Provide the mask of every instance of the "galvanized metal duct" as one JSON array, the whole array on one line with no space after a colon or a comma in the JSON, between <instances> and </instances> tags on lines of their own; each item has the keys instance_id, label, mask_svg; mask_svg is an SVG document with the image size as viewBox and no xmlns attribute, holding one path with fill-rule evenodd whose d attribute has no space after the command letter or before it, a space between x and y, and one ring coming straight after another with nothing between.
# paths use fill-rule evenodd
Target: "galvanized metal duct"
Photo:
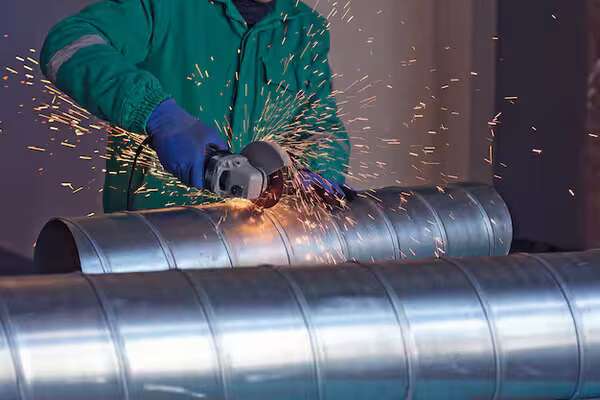
<instances>
[{"instance_id":1,"label":"galvanized metal duct","mask_svg":"<svg viewBox=\"0 0 600 400\"><path fill-rule=\"evenodd\" d=\"M316 400L397 400L580 399L600 397L600 251L577 254L471 259L444 259L404 265L349 265L337 267L220 269L119 275L56 275L0 280L0 398L4 400L174 400L178 399L247 400L295 399Z\"/></svg>"},{"instance_id":2,"label":"galvanized metal duct","mask_svg":"<svg viewBox=\"0 0 600 400\"><path fill-rule=\"evenodd\" d=\"M114 273L179 269L245 267L267 264L299 266L321 264L337 264L353 260L361 262L427 258L439 255L456 256L491 256L508 254L512 239L512 227L510 215L504 202L492 187L480 185L456 185L445 189L431 188L410 189L390 188L362 193L350 205L349 209L331 216L308 216L283 205L261 212L249 207L238 208L227 205L179 208L107 215L91 218L55 219L44 227L37 242L35 260L41 272L65 272L80 270L86 273Z\"/></svg>"}]
</instances>

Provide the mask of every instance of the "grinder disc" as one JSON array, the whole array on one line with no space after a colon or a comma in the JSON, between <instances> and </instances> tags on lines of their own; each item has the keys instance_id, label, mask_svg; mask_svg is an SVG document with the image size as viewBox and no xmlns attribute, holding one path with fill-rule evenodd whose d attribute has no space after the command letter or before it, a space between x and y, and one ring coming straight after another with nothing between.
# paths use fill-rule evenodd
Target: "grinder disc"
<instances>
[{"instance_id":1,"label":"grinder disc","mask_svg":"<svg viewBox=\"0 0 600 400\"><path fill-rule=\"evenodd\" d=\"M285 183L288 175L288 168L292 165L292 161L286 151L277 144L272 142L258 141L250 144L243 149L241 154L248 159L251 165L263 171L267 177L267 182L262 196L253 202L258 206L264 208L270 208L276 205L284 194Z\"/></svg>"},{"instance_id":2,"label":"grinder disc","mask_svg":"<svg viewBox=\"0 0 600 400\"><path fill-rule=\"evenodd\" d=\"M287 177L287 168L283 169L275 172L268 177L268 183L267 188L259 198L253 201L256 206L262 208L271 208L278 204L284 194L285 184Z\"/></svg>"}]
</instances>

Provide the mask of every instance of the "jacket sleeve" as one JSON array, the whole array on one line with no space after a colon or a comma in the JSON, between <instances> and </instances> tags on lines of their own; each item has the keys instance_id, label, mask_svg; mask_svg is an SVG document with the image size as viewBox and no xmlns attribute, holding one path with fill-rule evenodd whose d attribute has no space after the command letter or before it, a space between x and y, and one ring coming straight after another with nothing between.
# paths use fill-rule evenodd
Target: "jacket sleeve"
<instances>
[{"instance_id":1,"label":"jacket sleeve","mask_svg":"<svg viewBox=\"0 0 600 400\"><path fill-rule=\"evenodd\" d=\"M133 132L143 132L148 118L155 107L168 97L157 78L150 73L137 67L149 54L155 34L155 18L160 1L152 0L104 0L93 5L57 24L49 33L42 50L40 63L43 72L50 81L93 114L111 123Z\"/></svg>"},{"instance_id":2,"label":"jacket sleeve","mask_svg":"<svg viewBox=\"0 0 600 400\"><path fill-rule=\"evenodd\" d=\"M313 134L313 138L316 142L306 153L307 162L311 170L320 174L327 179L341 184L345 182L345 176L348 170L351 147L350 140L343 123L338 116L337 102L332 89L332 74L329 63L330 34L324 23L322 30L318 30L315 39L308 79L307 95L310 100L304 113L305 125L308 131Z\"/></svg>"}]
</instances>

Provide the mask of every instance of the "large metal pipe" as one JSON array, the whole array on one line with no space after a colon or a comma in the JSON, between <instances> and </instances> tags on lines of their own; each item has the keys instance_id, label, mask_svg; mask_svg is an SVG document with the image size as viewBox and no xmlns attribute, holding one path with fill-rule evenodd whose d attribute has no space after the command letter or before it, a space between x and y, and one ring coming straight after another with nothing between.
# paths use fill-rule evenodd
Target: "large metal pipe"
<instances>
[{"instance_id":1,"label":"large metal pipe","mask_svg":"<svg viewBox=\"0 0 600 400\"><path fill-rule=\"evenodd\" d=\"M348 265L336 267L223 269L116 275L54 275L0 280L0 398L4 400L176 400L180 399L241 400L301 399L308 400L445 400L582 399L600 397L600 252L495 258L443 259L405 265Z\"/></svg>"},{"instance_id":2,"label":"large metal pipe","mask_svg":"<svg viewBox=\"0 0 600 400\"><path fill-rule=\"evenodd\" d=\"M90 218L52 220L43 229L37 242L35 254L36 263L42 272L67 272L78 270L88 273L114 273L179 269L245 267L265 264L299 266L321 264L337 264L349 261L378 262L389 260L418 259L440 256L495 256L508 254L512 239L511 217L505 204L493 187L478 185L455 185L444 189L436 188L405 189L390 188L362 193L352 201L348 210L328 215L306 215L283 205L260 213L251 207L238 208L227 205L180 208L108 215Z\"/></svg>"}]
</instances>

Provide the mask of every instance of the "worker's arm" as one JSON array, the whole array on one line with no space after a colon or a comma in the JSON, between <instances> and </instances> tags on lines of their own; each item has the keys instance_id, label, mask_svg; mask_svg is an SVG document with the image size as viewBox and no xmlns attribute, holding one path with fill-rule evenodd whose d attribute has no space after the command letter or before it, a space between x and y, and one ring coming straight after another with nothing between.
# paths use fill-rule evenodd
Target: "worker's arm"
<instances>
[{"instance_id":1,"label":"worker's arm","mask_svg":"<svg viewBox=\"0 0 600 400\"><path fill-rule=\"evenodd\" d=\"M48 35L41 54L41 67L45 75L58 87L95 115L127 130L135 132L144 132L147 121L154 109L168 97L157 78L136 66L146 58L156 37L155 17L164 2L153 0L104 0L85 9L78 14L64 20L55 26Z\"/></svg>"},{"instance_id":2,"label":"worker's arm","mask_svg":"<svg viewBox=\"0 0 600 400\"><path fill-rule=\"evenodd\" d=\"M160 29L156 16L163 12L160 8L167 2L154 0L105 0L89 7L55 26L47 37L42 53L41 62L43 72L58 87L95 115L129 131L141 133L146 132L152 136L152 145L165 169L187 185L203 189L204 183L204 167L207 148L212 144L222 150L228 150L228 145L216 129L199 121L176 104L163 89L157 78L150 73L137 67L151 52L154 40L160 40Z\"/></svg>"},{"instance_id":3,"label":"worker's arm","mask_svg":"<svg viewBox=\"0 0 600 400\"><path fill-rule=\"evenodd\" d=\"M332 74L329 64L330 34L324 24L315 37L315 44L310 61L311 65L309 69L307 95L310 100L304 113L304 124L309 133L313 133L313 138L316 142L307 153L307 160L310 170L319 174L333 183L343 184L348 167L351 148L349 137L342 122L337 114L338 110L336 99L332 92Z\"/></svg>"}]
</instances>

